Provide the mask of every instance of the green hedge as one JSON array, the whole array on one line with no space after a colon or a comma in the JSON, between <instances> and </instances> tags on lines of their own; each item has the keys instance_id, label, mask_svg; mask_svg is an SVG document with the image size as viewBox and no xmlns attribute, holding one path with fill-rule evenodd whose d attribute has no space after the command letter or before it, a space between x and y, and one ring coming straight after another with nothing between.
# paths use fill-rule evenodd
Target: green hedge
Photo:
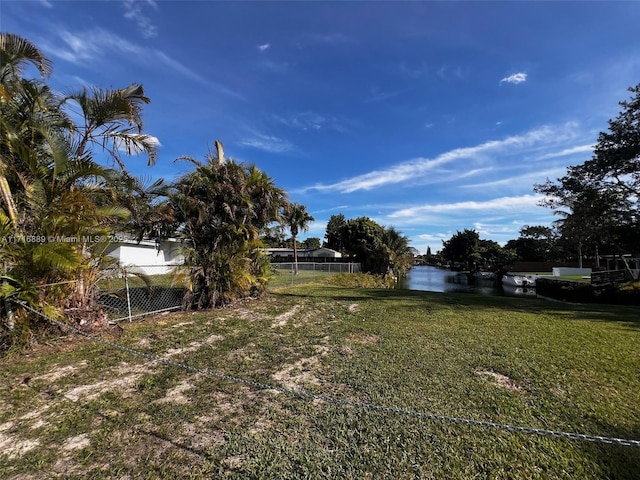
<instances>
[{"instance_id":1,"label":"green hedge","mask_svg":"<svg viewBox=\"0 0 640 480\"><path fill-rule=\"evenodd\" d=\"M611 284L594 286L588 283L556 280L547 278L539 278L536 283L536 290L537 294L543 296L561 300L582 303L594 303L628 305L640 305L640 288L627 288L623 285L617 285Z\"/></svg>"}]
</instances>

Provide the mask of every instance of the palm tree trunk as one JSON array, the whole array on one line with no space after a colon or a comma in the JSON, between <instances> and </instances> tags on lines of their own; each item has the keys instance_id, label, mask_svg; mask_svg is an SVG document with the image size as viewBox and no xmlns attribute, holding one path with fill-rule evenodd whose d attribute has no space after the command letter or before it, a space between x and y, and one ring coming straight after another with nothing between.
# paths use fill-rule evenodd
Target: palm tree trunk
<instances>
[{"instance_id":1,"label":"palm tree trunk","mask_svg":"<svg viewBox=\"0 0 640 480\"><path fill-rule=\"evenodd\" d=\"M2 176L0 179L0 191L6 206L8 214L13 225L14 229L18 226L17 216L17 212L15 204L13 200L12 194L6 177Z\"/></svg>"},{"instance_id":2,"label":"palm tree trunk","mask_svg":"<svg viewBox=\"0 0 640 480\"><path fill-rule=\"evenodd\" d=\"M578 242L578 268L582 268L583 264L582 257L582 242Z\"/></svg>"},{"instance_id":3,"label":"palm tree trunk","mask_svg":"<svg viewBox=\"0 0 640 480\"><path fill-rule=\"evenodd\" d=\"M298 276L298 270L297 251L297 240L296 235L292 235L293 240L294 258L294 274Z\"/></svg>"}]
</instances>

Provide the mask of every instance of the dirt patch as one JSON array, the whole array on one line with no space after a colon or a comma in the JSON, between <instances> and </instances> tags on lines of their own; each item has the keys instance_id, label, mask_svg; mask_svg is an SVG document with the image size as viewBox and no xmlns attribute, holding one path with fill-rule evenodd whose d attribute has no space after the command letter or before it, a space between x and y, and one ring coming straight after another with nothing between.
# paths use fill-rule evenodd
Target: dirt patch
<instances>
[{"instance_id":1,"label":"dirt patch","mask_svg":"<svg viewBox=\"0 0 640 480\"><path fill-rule=\"evenodd\" d=\"M198 351L203 345L210 345L216 342L224 339L225 338L217 334L213 334L204 340L191 342L188 346L177 348L170 349L165 352L163 356L166 357L172 357L177 355L181 355L186 353L190 353Z\"/></svg>"},{"instance_id":2,"label":"dirt patch","mask_svg":"<svg viewBox=\"0 0 640 480\"><path fill-rule=\"evenodd\" d=\"M359 304L355 303L348 305L348 311L351 312L356 312L360 310L360 308Z\"/></svg>"},{"instance_id":3,"label":"dirt patch","mask_svg":"<svg viewBox=\"0 0 640 480\"><path fill-rule=\"evenodd\" d=\"M26 420L37 419L44 413L52 406L51 404L47 404L41 407L42 408L32 410L26 414L18 418L21 420Z\"/></svg>"},{"instance_id":4,"label":"dirt patch","mask_svg":"<svg viewBox=\"0 0 640 480\"><path fill-rule=\"evenodd\" d=\"M344 345L339 349L339 353L344 356L350 356L353 352L353 351L350 346Z\"/></svg>"},{"instance_id":5,"label":"dirt patch","mask_svg":"<svg viewBox=\"0 0 640 480\"><path fill-rule=\"evenodd\" d=\"M149 363L142 364L131 366L124 363L114 370L116 370L116 374L121 376L97 382L92 384L80 385L64 393L64 397L74 402L91 400L95 399L102 393L108 391L118 391L124 393L131 393L140 378L145 374L149 373L152 368Z\"/></svg>"},{"instance_id":6,"label":"dirt patch","mask_svg":"<svg viewBox=\"0 0 640 480\"><path fill-rule=\"evenodd\" d=\"M82 434L77 436L67 439L62 446L62 449L66 451L80 450L90 445L90 440L87 434Z\"/></svg>"},{"instance_id":7,"label":"dirt patch","mask_svg":"<svg viewBox=\"0 0 640 480\"><path fill-rule=\"evenodd\" d=\"M317 345L316 350L317 354L310 357L302 358L292 364L287 365L281 370L272 374L272 378L286 388L291 390L298 391L303 390L305 385L320 385L319 379L313 374L317 367L322 357L328 354L329 348L325 346Z\"/></svg>"},{"instance_id":8,"label":"dirt patch","mask_svg":"<svg viewBox=\"0 0 640 480\"><path fill-rule=\"evenodd\" d=\"M226 440L223 432L215 429L203 429L197 425L192 423L186 423L181 426L180 431L180 442L188 446L193 449L203 451L213 446L219 447L225 444Z\"/></svg>"},{"instance_id":9,"label":"dirt patch","mask_svg":"<svg viewBox=\"0 0 640 480\"><path fill-rule=\"evenodd\" d=\"M300 307L299 305L295 305L292 309L276 317L271 324L271 328L281 327L285 325L289 319L299 311Z\"/></svg>"},{"instance_id":10,"label":"dirt patch","mask_svg":"<svg viewBox=\"0 0 640 480\"><path fill-rule=\"evenodd\" d=\"M188 321L186 322L182 322L172 325L171 328L178 328L180 327L194 324L194 322L192 321Z\"/></svg>"},{"instance_id":11,"label":"dirt patch","mask_svg":"<svg viewBox=\"0 0 640 480\"><path fill-rule=\"evenodd\" d=\"M214 334L212 334L204 340L203 344L209 344L209 345L219 341L224 340L224 337L220 335Z\"/></svg>"},{"instance_id":12,"label":"dirt patch","mask_svg":"<svg viewBox=\"0 0 640 480\"><path fill-rule=\"evenodd\" d=\"M35 430L49 425L49 422L45 421L41 419L37 419L30 427L30 429Z\"/></svg>"},{"instance_id":13,"label":"dirt patch","mask_svg":"<svg viewBox=\"0 0 640 480\"><path fill-rule=\"evenodd\" d=\"M242 455L237 455L235 456L228 457L224 459L223 459L221 463L231 470L238 469L242 464L244 460L244 456Z\"/></svg>"},{"instance_id":14,"label":"dirt patch","mask_svg":"<svg viewBox=\"0 0 640 480\"><path fill-rule=\"evenodd\" d=\"M353 334L346 338L350 342L360 344L374 344L378 343L382 338L378 335Z\"/></svg>"},{"instance_id":15,"label":"dirt patch","mask_svg":"<svg viewBox=\"0 0 640 480\"><path fill-rule=\"evenodd\" d=\"M47 383L52 383L64 377L72 374L80 368L86 367L89 363L85 360L79 362L75 365L68 365L64 367L56 368L48 373L34 377L30 381L43 381Z\"/></svg>"},{"instance_id":16,"label":"dirt patch","mask_svg":"<svg viewBox=\"0 0 640 480\"><path fill-rule=\"evenodd\" d=\"M190 377L186 379L168 391L166 395L161 399L154 402L157 403L164 403L185 404L190 401L190 398L184 394L193 388L193 383L202 376L198 374Z\"/></svg>"},{"instance_id":17,"label":"dirt patch","mask_svg":"<svg viewBox=\"0 0 640 480\"><path fill-rule=\"evenodd\" d=\"M13 421L0 425L0 456L5 456L11 459L22 456L40 445L39 440L27 439L21 439L8 433L7 430L10 430L14 425Z\"/></svg>"},{"instance_id":18,"label":"dirt patch","mask_svg":"<svg viewBox=\"0 0 640 480\"><path fill-rule=\"evenodd\" d=\"M475 370L476 375L482 376L487 378L493 384L511 391L515 391L518 392L523 390L522 386L516 381L507 376L497 372L491 370L479 369Z\"/></svg>"}]
</instances>

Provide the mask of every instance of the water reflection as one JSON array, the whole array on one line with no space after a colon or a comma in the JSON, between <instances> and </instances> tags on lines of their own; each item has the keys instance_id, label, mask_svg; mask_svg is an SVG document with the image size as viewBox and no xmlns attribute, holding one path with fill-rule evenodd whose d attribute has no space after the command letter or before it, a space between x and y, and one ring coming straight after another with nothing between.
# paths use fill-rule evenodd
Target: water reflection
<instances>
[{"instance_id":1,"label":"water reflection","mask_svg":"<svg viewBox=\"0 0 640 480\"><path fill-rule=\"evenodd\" d=\"M462 292L479 293L489 295L531 295L535 296L535 289L518 287L509 289L497 284L496 280L487 278L469 278L468 275L455 272L430 266L416 266L409 271L406 277L399 280L398 286L405 289L438 292Z\"/></svg>"}]
</instances>

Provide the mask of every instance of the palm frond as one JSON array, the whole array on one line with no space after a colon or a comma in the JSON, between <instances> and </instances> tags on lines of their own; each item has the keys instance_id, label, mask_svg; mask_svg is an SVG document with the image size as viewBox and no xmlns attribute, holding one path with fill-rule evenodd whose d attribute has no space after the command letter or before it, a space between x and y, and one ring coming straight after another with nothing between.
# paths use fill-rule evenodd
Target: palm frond
<instances>
[{"instance_id":1,"label":"palm frond","mask_svg":"<svg viewBox=\"0 0 640 480\"><path fill-rule=\"evenodd\" d=\"M53 65L51 60L47 57L30 41L16 34L10 33L0 33L0 83L4 83L12 77L17 77L21 75L25 64L29 63L35 66L43 77L47 77L51 74Z\"/></svg>"}]
</instances>

